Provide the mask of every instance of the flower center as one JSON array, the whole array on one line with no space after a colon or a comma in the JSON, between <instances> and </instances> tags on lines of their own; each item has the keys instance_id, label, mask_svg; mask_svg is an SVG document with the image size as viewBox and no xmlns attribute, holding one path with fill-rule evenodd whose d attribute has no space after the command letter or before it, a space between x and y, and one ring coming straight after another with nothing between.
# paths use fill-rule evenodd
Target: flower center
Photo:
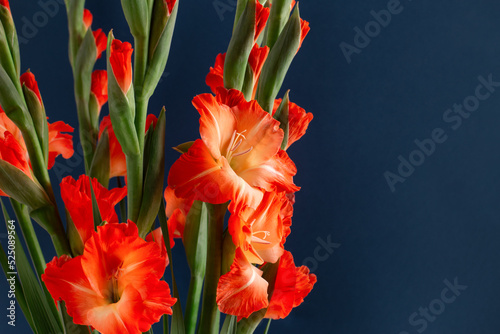
<instances>
[{"instance_id":1,"label":"flower center","mask_svg":"<svg viewBox=\"0 0 500 334\"><path fill-rule=\"evenodd\" d=\"M264 240L272 234L268 231L256 231L252 233L252 242L254 243L265 244L269 244L272 243L266 240Z\"/></svg>"},{"instance_id":2,"label":"flower center","mask_svg":"<svg viewBox=\"0 0 500 334\"><path fill-rule=\"evenodd\" d=\"M121 294L119 290L119 286L118 282L119 278L120 275L123 270L122 268L122 264L120 264L120 266L114 270L108 280L109 284L109 288L110 294L109 299L110 303L116 303L120 300L121 296Z\"/></svg>"},{"instance_id":3,"label":"flower center","mask_svg":"<svg viewBox=\"0 0 500 334\"><path fill-rule=\"evenodd\" d=\"M226 155L226 158L230 164L232 158L234 157L241 156L250 152L253 148L253 146L241 152L236 153L237 150L241 145L246 138L244 134L247 130L245 130L240 133L239 133L235 130L231 138Z\"/></svg>"}]
</instances>

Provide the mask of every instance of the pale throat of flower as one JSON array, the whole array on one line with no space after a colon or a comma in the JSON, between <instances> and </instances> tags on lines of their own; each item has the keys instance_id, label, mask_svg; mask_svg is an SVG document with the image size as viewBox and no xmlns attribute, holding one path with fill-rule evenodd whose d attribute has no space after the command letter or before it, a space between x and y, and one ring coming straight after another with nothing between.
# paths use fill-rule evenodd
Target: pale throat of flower
<instances>
[{"instance_id":1,"label":"pale throat of flower","mask_svg":"<svg viewBox=\"0 0 500 334\"><path fill-rule=\"evenodd\" d=\"M109 292L110 292L108 299L110 303L111 304L116 303L120 300L121 296L121 294L119 290L118 281L121 273L123 272L122 263L119 267L114 270L113 271L111 275L108 279Z\"/></svg>"},{"instance_id":2,"label":"pale throat of flower","mask_svg":"<svg viewBox=\"0 0 500 334\"><path fill-rule=\"evenodd\" d=\"M230 163L232 158L234 157L241 156L250 152L253 148L253 146L241 152L236 153L236 151L241 145L246 138L244 134L247 130L246 129L239 133L235 130L234 131L230 140L227 151L226 156L228 163Z\"/></svg>"},{"instance_id":3,"label":"pale throat of flower","mask_svg":"<svg viewBox=\"0 0 500 334\"><path fill-rule=\"evenodd\" d=\"M252 235L251 240L252 243L265 244L269 244L272 242L265 240L265 239L271 235L271 232L269 231L264 230L262 231L252 231ZM250 225L251 227L255 222L256 220L254 219Z\"/></svg>"}]
</instances>

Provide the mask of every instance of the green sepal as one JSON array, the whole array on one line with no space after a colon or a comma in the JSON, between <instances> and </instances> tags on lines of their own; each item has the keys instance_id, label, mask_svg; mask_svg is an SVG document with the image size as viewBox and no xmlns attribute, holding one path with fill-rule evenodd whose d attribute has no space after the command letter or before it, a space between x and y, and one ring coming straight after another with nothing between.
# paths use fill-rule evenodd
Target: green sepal
<instances>
[{"instance_id":1,"label":"green sepal","mask_svg":"<svg viewBox=\"0 0 500 334\"><path fill-rule=\"evenodd\" d=\"M77 102L85 112L85 116L86 126L90 126L89 104L89 100L91 89L91 78L96 59L97 50L94 37L91 29L88 29L83 40L76 56L74 67L75 72L79 74L75 76L75 95L82 100Z\"/></svg>"},{"instance_id":2,"label":"green sepal","mask_svg":"<svg viewBox=\"0 0 500 334\"><path fill-rule=\"evenodd\" d=\"M301 29L300 16L298 6L296 6L296 9L281 33L276 43L270 52L261 72L257 94L257 100L263 109L271 113L274 105L274 101L281 87L287 72L296 53L300 45Z\"/></svg>"},{"instance_id":3,"label":"green sepal","mask_svg":"<svg viewBox=\"0 0 500 334\"><path fill-rule=\"evenodd\" d=\"M23 97L19 94L23 92L18 91L8 74L2 66L0 66L0 104L8 117L22 130L26 130L33 131L33 124L29 113L25 106Z\"/></svg>"},{"instance_id":4,"label":"green sepal","mask_svg":"<svg viewBox=\"0 0 500 334\"><path fill-rule=\"evenodd\" d=\"M0 180L1 188L4 192L17 201L28 206L33 210L47 206L51 206L52 204L49 197L40 185L35 182L22 171L16 167L5 161L0 159Z\"/></svg>"},{"instance_id":5,"label":"green sepal","mask_svg":"<svg viewBox=\"0 0 500 334\"><path fill-rule=\"evenodd\" d=\"M17 76L15 77L20 78L20 58L19 45L18 38L15 25L10 11L6 8L0 5L0 22L4 29L7 42L9 46L13 61Z\"/></svg>"},{"instance_id":6,"label":"green sepal","mask_svg":"<svg viewBox=\"0 0 500 334\"><path fill-rule=\"evenodd\" d=\"M110 155L109 142L108 129L106 128L102 133L97 145L96 149L91 165L89 175L92 178L96 178L99 182L102 185L106 188L108 188L110 171Z\"/></svg>"},{"instance_id":7,"label":"green sepal","mask_svg":"<svg viewBox=\"0 0 500 334\"><path fill-rule=\"evenodd\" d=\"M272 49L290 16L290 12L292 0L273 0L267 25L264 43L271 49Z\"/></svg>"},{"instance_id":8,"label":"green sepal","mask_svg":"<svg viewBox=\"0 0 500 334\"><path fill-rule=\"evenodd\" d=\"M69 35L70 35L69 42L69 56L71 65L73 66L76 56L77 58L78 51L86 33L86 28L83 22L83 18L84 10L85 0L65 0L67 12L68 19Z\"/></svg>"},{"instance_id":9,"label":"green sepal","mask_svg":"<svg viewBox=\"0 0 500 334\"><path fill-rule=\"evenodd\" d=\"M150 1L142 0L121 0L122 8L126 19L130 29L132 35L136 38L144 38L148 36L149 30L149 24L151 17L151 12Z\"/></svg>"},{"instance_id":10,"label":"green sepal","mask_svg":"<svg viewBox=\"0 0 500 334\"><path fill-rule=\"evenodd\" d=\"M221 330L220 334L236 334L237 328L237 316L226 314L224 323Z\"/></svg>"},{"instance_id":11,"label":"green sepal","mask_svg":"<svg viewBox=\"0 0 500 334\"><path fill-rule=\"evenodd\" d=\"M245 100L249 101L252 100L253 96L254 84L255 86L254 77L254 73L250 65L250 64L247 63L245 73L244 82L241 91L243 94L245 98Z\"/></svg>"},{"instance_id":12,"label":"green sepal","mask_svg":"<svg viewBox=\"0 0 500 334\"><path fill-rule=\"evenodd\" d=\"M172 296L177 299L176 303L172 307L173 311L171 328L169 333L176 334L185 334L185 330L181 302L177 285L174 273L173 262L169 234L167 219L165 211L165 206L164 201L161 201L160 207L158 213L159 220L162 232L165 245L170 263L171 274L172 278Z\"/></svg>"},{"instance_id":13,"label":"green sepal","mask_svg":"<svg viewBox=\"0 0 500 334\"><path fill-rule=\"evenodd\" d=\"M256 19L256 4L255 0L248 0L246 7L241 16L231 38L226 55L223 75L225 88L229 89L233 88L241 91L244 82L248 59L254 43Z\"/></svg>"},{"instance_id":14,"label":"green sepal","mask_svg":"<svg viewBox=\"0 0 500 334\"><path fill-rule=\"evenodd\" d=\"M99 132L99 126L100 126L99 122L100 108L99 103L95 94L91 92L90 94L89 101L88 112L89 110L90 123L92 130L93 133L98 134Z\"/></svg>"},{"instance_id":15,"label":"green sepal","mask_svg":"<svg viewBox=\"0 0 500 334\"><path fill-rule=\"evenodd\" d=\"M168 59L173 35L175 26L179 3L180 0L177 0L169 16L167 16L167 6L164 0L155 0L152 22L151 29L151 34L149 44L149 56L146 74L145 73L144 88L143 93L145 97L150 97L153 93L159 82L165 69Z\"/></svg>"},{"instance_id":16,"label":"green sepal","mask_svg":"<svg viewBox=\"0 0 500 334\"><path fill-rule=\"evenodd\" d=\"M183 240L188 264L190 268L192 275L204 276L206 268L207 248L207 209L205 204L200 201L194 201L188 214L187 214Z\"/></svg>"},{"instance_id":17,"label":"green sepal","mask_svg":"<svg viewBox=\"0 0 500 334\"><path fill-rule=\"evenodd\" d=\"M165 161L165 145L166 123L165 108L163 108L159 116L154 130L150 127L150 139L146 141L144 156L144 161L145 171L143 196L137 224L140 236L145 236L152 226L156 218L159 207L163 198L162 194L163 190Z\"/></svg>"},{"instance_id":18,"label":"green sepal","mask_svg":"<svg viewBox=\"0 0 500 334\"><path fill-rule=\"evenodd\" d=\"M123 152L127 155L139 155L140 153L138 137L136 131L134 122L135 116L135 106L133 86L132 84L126 96L118 84L115 77L109 60L111 49L111 44L114 38L111 31L108 36L107 59L108 83L108 100L110 116L115 134L122 148Z\"/></svg>"},{"instance_id":19,"label":"green sepal","mask_svg":"<svg viewBox=\"0 0 500 334\"><path fill-rule=\"evenodd\" d=\"M192 145L194 144L194 141L191 141L180 144L178 146L171 148L178 152L182 154L187 152Z\"/></svg>"},{"instance_id":20,"label":"green sepal","mask_svg":"<svg viewBox=\"0 0 500 334\"><path fill-rule=\"evenodd\" d=\"M35 92L31 90L25 85L23 85L22 88L27 107L33 121L35 130L44 156L45 164L48 165L48 126L46 114L43 102L41 104Z\"/></svg>"},{"instance_id":21,"label":"green sepal","mask_svg":"<svg viewBox=\"0 0 500 334\"><path fill-rule=\"evenodd\" d=\"M103 222L99 209L98 205L93 186L92 182L92 178L89 178L90 185L90 189L92 201L92 208L94 224L94 227L100 226Z\"/></svg>"},{"instance_id":22,"label":"green sepal","mask_svg":"<svg viewBox=\"0 0 500 334\"><path fill-rule=\"evenodd\" d=\"M281 150L285 150L288 145L289 131L289 90L288 90L285 95L276 112L273 117L280 122L280 127L284 133L284 137L281 146Z\"/></svg>"},{"instance_id":23,"label":"green sepal","mask_svg":"<svg viewBox=\"0 0 500 334\"><path fill-rule=\"evenodd\" d=\"M67 230L66 232L67 238L69 242L72 253L74 256L78 256L83 254L84 246L83 240L82 239L68 211L69 210L66 210L66 214Z\"/></svg>"}]
</instances>

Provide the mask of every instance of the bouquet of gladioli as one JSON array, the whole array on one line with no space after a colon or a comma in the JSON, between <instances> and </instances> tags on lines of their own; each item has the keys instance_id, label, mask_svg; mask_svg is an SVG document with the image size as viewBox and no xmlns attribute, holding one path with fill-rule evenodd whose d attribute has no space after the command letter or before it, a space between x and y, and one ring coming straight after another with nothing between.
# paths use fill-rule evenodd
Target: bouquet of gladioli
<instances>
[{"instance_id":1,"label":"bouquet of gladioli","mask_svg":"<svg viewBox=\"0 0 500 334\"><path fill-rule=\"evenodd\" d=\"M86 175L65 177L60 184L60 194L65 207L65 216L61 217L49 175L56 159L69 159L74 153L71 126L48 118L35 76L29 71L21 75L18 40L8 0L0 0L0 192L9 241L0 251L0 262L15 295L15 300L34 333L153 333L152 325L163 319L163 333L252 333L265 318L270 320L284 318L305 299L317 280L307 267L296 267L291 253L285 250L285 241L291 231L294 195L299 189L292 181L297 169L287 153L288 147L305 134L312 115L289 100L289 92L278 98L286 73L309 30L309 24L300 18L298 4L293 0L238 0L233 33L226 53L218 55L205 80L211 92L195 96L192 103L200 115L200 139L180 144L170 154L180 155L168 172L167 185L164 189L166 116L165 108L156 116L148 111L148 103L158 84L166 67L180 0L121 0L122 7L135 43L123 42L92 27L93 15L85 8L85 0L65 0L69 29L69 59L73 72L75 101ZM181 305L172 260L172 248L181 238L191 274L187 300ZM51 237L57 256L47 263L31 221L41 225ZM95 69L97 61L104 54L107 70ZM101 110L107 102L110 114L102 117ZM169 269L167 281L163 279L168 265Z\"/></svg>"}]
</instances>

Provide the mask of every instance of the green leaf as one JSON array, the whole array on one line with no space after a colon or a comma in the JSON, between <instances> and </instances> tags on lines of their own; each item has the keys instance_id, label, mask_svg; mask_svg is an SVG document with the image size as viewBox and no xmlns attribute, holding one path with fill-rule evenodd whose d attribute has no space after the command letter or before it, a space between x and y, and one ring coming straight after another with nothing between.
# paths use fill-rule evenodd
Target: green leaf
<instances>
[{"instance_id":1,"label":"green leaf","mask_svg":"<svg viewBox=\"0 0 500 334\"><path fill-rule=\"evenodd\" d=\"M2 24L0 24L0 66L7 72L10 79L17 84L18 78L17 72L16 70L16 66L12 57L11 51L6 34L6 33Z\"/></svg>"},{"instance_id":2,"label":"green leaf","mask_svg":"<svg viewBox=\"0 0 500 334\"><path fill-rule=\"evenodd\" d=\"M137 225L141 236L145 236L150 229L156 219L157 213L163 198L162 194L163 190L165 161L165 144L166 122L165 109L163 108L159 116L155 127L150 139L146 141L144 160L144 166L147 166L145 172L143 197Z\"/></svg>"},{"instance_id":3,"label":"green leaf","mask_svg":"<svg viewBox=\"0 0 500 334\"><path fill-rule=\"evenodd\" d=\"M60 324L59 315L52 312L49 303L54 301L47 301L30 264L18 237L16 232L15 237L15 253L17 273L25 296L28 308L30 310L35 328L35 332L40 334L45 333L62 333L63 330ZM7 229L8 227L8 221L6 221Z\"/></svg>"},{"instance_id":4,"label":"green leaf","mask_svg":"<svg viewBox=\"0 0 500 334\"><path fill-rule=\"evenodd\" d=\"M270 113L272 112L274 101L281 87L287 72L292 62L299 47L301 35L301 26L298 6L297 5L294 13L290 18L269 55L264 65L262 70L257 93L257 100L262 108Z\"/></svg>"},{"instance_id":5,"label":"green leaf","mask_svg":"<svg viewBox=\"0 0 500 334\"><path fill-rule=\"evenodd\" d=\"M285 95L274 116L274 118L280 122L280 127L284 132L284 136L281 147L282 150L285 150L288 144L289 132L289 91L287 91Z\"/></svg>"},{"instance_id":6,"label":"green leaf","mask_svg":"<svg viewBox=\"0 0 500 334\"><path fill-rule=\"evenodd\" d=\"M167 219L165 212L165 206L163 201L161 201L160 209L159 210L158 215L162 232L168 255L169 259L172 278L172 285L173 297L177 298L177 302L173 306L173 311L171 329L171 334L185 334L185 330L181 303L179 293L176 282L174 273L173 262L168 228Z\"/></svg>"},{"instance_id":7,"label":"green leaf","mask_svg":"<svg viewBox=\"0 0 500 334\"><path fill-rule=\"evenodd\" d=\"M4 7L0 7L0 21L3 25L5 32L6 39L9 46L16 71L16 78L20 78L20 58L18 38L16 31L16 29L10 10Z\"/></svg>"},{"instance_id":8,"label":"green leaf","mask_svg":"<svg viewBox=\"0 0 500 334\"><path fill-rule=\"evenodd\" d=\"M33 131L33 124L30 116L25 106L23 98L4 68L0 65L0 104L8 117L22 130L29 130Z\"/></svg>"},{"instance_id":9,"label":"green leaf","mask_svg":"<svg viewBox=\"0 0 500 334\"><path fill-rule=\"evenodd\" d=\"M0 159L0 180L1 188L4 192L17 201L29 206L32 210L48 206L52 206L51 202L48 196L41 186L29 178L24 172L7 162Z\"/></svg>"},{"instance_id":10,"label":"green leaf","mask_svg":"<svg viewBox=\"0 0 500 334\"><path fill-rule=\"evenodd\" d=\"M182 154L187 152L189 149L194 143L194 141L190 141L179 145L175 147L173 147L174 150Z\"/></svg>"},{"instance_id":11,"label":"green leaf","mask_svg":"<svg viewBox=\"0 0 500 334\"><path fill-rule=\"evenodd\" d=\"M92 207L93 213L94 227L100 226L102 223L103 222L100 213L97 201L93 187L92 180L92 178L89 178L91 195L92 197Z\"/></svg>"},{"instance_id":12,"label":"green leaf","mask_svg":"<svg viewBox=\"0 0 500 334\"><path fill-rule=\"evenodd\" d=\"M256 17L256 4L255 0L248 0L246 7L241 16L231 38L226 55L224 67L224 72L223 76L224 80L224 86L228 89L234 88L241 91L243 86L249 56L254 44Z\"/></svg>"},{"instance_id":13,"label":"green leaf","mask_svg":"<svg viewBox=\"0 0 500 334\"><path fill-rule=\"evenodd\" d=\"M27 106L29 112L33 121L36 133L41 147L43 152L44 158L46 165L48 162L48 127L47 118L43 104L41 104L39 99L35 92L31 90L23 84L22 89Z\"/></svg>"},{"instance_id":14,"label":"green leaf","mask_svg":"<svg viewBox=\"0 0 500 334\"><path fill-rule=\"evenodd\" d=\"M110 155L109 142L108 129L106 128L102 133L97 145L95 153L92 162L89 174L90 178L95 178L106 188L108 188L109 181L110 161Z\"/></svg>"},{"instance_id":15,"label":"green leaf","mask_svg":"<svg viewBox=\"0 0 500 334\"><path fill-rule=\"evenodd\" d=\"M223 334L236 334L237 326L237 317L232 315L228 315L230 314L226 315L224 323L220 333Z\"/></svg>"},{"instance_id":16,"label":"green leaf","mask_svg":"<svg viewBox=\"0 0 500 334\"><path fill-rule=\"evenodd\" d=\"M135 38L143 38L148 36L149 30L149 24L151 17L151 9L149 6L148 1L142 0L122 0L121 2L124 14L132 34Z\"/></svg>"}]
</instances>

